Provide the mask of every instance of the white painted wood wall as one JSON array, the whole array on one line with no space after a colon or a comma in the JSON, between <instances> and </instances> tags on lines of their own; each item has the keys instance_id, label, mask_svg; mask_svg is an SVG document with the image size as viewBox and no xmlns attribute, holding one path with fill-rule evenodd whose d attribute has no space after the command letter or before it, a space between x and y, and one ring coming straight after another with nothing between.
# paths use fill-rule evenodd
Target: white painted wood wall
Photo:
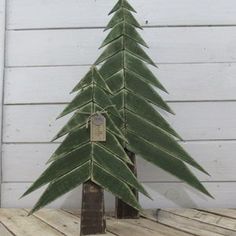
<instances>
[{"instance_id":1,"label":"white painted wood wall","mask_svg":"<svg viewBox=\"0 0 236 236\"><path fill-rule=\"evenodd\" d=\"M139 159L139 177L153 196L154 202L140 196L141 204L146 208L175 207L236 207L236 60L236 0L129 0L138 11L137 18L146 29L141 33L150 46L149 54L160 67L155 72L171 94L163 96L178 115L174 116L165 116L186 141L183 144L193 157L211 173L211 178L194 171L216 199L212 201L187 187L175 178ZM31 207L36 200L41 190L24 199L18 200L20 196L44 169L46 161L59 143L50 143L51 139L65 122L66 119L55 121L56 117L67 103L73 98L68 93L80 79L101 52L97 50L105 34L102 29L109 20L107 14L116 1L108 0L7 0L6 13L6 29L5 33L5 0L0 0L0 79L4 78L4 90L2 132L2 164L1 207ZM59 207L78 207L80 203L80 188L55 202L50 206ZM113 207L114 199L108 193L106 203L108 208ZM4 37L6 39L4 55ZM5 73L1 70L5 65Z\"/></svg>"}]
</instances>

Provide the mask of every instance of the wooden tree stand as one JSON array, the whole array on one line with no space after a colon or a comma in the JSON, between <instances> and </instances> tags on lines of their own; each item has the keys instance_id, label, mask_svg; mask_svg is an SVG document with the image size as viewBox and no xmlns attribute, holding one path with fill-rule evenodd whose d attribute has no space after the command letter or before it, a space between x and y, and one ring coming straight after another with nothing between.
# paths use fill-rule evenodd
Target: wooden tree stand
<instances>
[{"instance_id":1,"label":"wooden tree stand","mask_svg":"<svg viewBox=\"0 0 236 236\"><path fill-rule=\"evenodd\" d=\"M83 184L82 201L81 223L81 235L100 234L104 234L106 230L105 212L104 201L104 192L102 188L95 184L91 181L89 181Z\"/></svg>"},{"instance_id":2,"label":"wooden tree stand","mask_svg":"<svg viewBox=\"0 0 236 236\"><path fill-rule=\"evenodd\" d=\"M138 211L125 203L121 200L117 198L116 199L116 207L115 211L116 215L116 218L121 219L138 219L140 216ZM129 151L130 150L125 149L126 152L133 164L134 165L129 165L129 167L133 173L134 173L136 177L137 175L136 160L135 155L134 153ZM134 190L133 191L138 200L138 192Z\"/></svg>"},{"instance_id":3,"label":"wooden tree stand","mask_svg":"<svg viewBox=\"0 0 236 236\"><path fill-rule=\"evenodd\" d=\"M81 235L100 234L104 234L106 231L105 208L104 205L104 190L100 187L91 181L89 181L83 184L82 199L81 223ZM139 219L139 212L116 197L116 217L119 219ZM137 176L136 159L135 154L126 149L127 153L134 165L129 165L129 166L133 173ZM133 191L137 198L139 197L137 191Z\"/></svg>"}]
</instances>

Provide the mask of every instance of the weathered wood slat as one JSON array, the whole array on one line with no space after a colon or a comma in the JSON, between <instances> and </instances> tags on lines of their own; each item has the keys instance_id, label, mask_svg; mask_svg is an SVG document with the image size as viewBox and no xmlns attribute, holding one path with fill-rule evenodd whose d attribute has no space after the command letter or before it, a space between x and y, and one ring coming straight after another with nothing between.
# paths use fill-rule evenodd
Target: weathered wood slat
<instances>
[{"instance_id":1,"label":"weathered wood slat","mask_svg":"<svg viewBox=\"0 0 236 236\"><path fill-rule=\"evenodd\" d=\"M0 0L0 92L0 121L2 125L3 121L2 123L3 115L3 110L2 108L4 99L2 94L3 94L4 89L3 88L4 82L4 78L5 60L5 36L6 30L5 32L6 24L6 0ZM2 150L2 138L0 138L0 150ZM2 169L1 167L0 174L0 180L2 183L2 178L1 180L2 174ZM0 128L0 133L3 133L2 126ZM2 158L1 154L0 157L1 158Z\"/></svg>"},{"instance_id":2,"label":"weathered wood slat","mask_svg":"<svg viewBox=\"0 0 236 236\"><path fill-rule=\"evenodd\" d=\"M14 182L18 181L27 182L32 182L38 178L41 173L45 170L46 165L45 164L54 151L55 151L59 144L3 144L2 168L4 169L3 174L3 182Z\"/></svg>"},{"instance_id":3,"label":"weathered wood slat","mask_svg":"<svg viewBox=\"0 0 236 236\"><path fill-rule=\"evenodd\" d=\"M235 81L236 67L236 63L217 63L215 64L180 64L160 65L158 69L154 71L162 82L169 92L169 94L162 93L159 91L164 99L168 101L188 101L227 100L236 100L236 85ZM73 97L70 93L72 89L80 80L90 68L87 66L76 66L74 67L53 67L19 68L7 68L5 74L5 93L4 104L17 104L26 103L30 104L37 103L61 103L70 102Z\"/></svg>"},{"instance_id":4,"label":"weathered wood slat","mask_svg":"<svg viewBox=\"0 0 236 236\"><path fill-rule=\"evenodd\" d=\"M109 232L104 233L106 234L99 234L99 236L100 236L118 236ZM97 234L89 234L91 235L87 235L90 236L98 236Z\"/></svg>"},{"instance_id":5,"label":"weathered wood slat","mask_svg":"<svg viewBox=\"0 0 236 236\"><path fill-rule=\"evenodd\" d=\"M82 191L82 196L81 217L80 215L81 221L81 235L98 234L104 234L106 231L105 209L104 200L104 189L90 180L84 183L83 182Z\"/></svg>"},{"instance_id":6,"label":"weathered wood slat","mask_svg":"<svg viewBox=\"0 0 236 236\"><path fill-rule=\"evenodd\" d=\"M179 215L173 214L170 212L160 210L157 217L159 222L169 226L172 227L183 230L183 231L191 233L195 235L202 236L220 236L224 235L226 236L233 235L233 231L210 225L188 218Z\"/></svg>"},{"instance_id":7,"label":"weathered wood slat","mask_svg":"<svg viewBox=\"0 0 236 236\"><path fill-rule=\"evenodd\" d=\"M131 235L131 233L136 236L163 236L163 234L147 228L137 226L129 223L125 220L120 220L108 219L107 222L107 229L108 231L120 236L124 236Z\"/></svg>"},{"instance_id":8,"label":"weathered wood slat","mask_svg":"<svg viewBox=\"0 0 236 236\"><path fill-rule=\"evenodd\" d=\"M192 209L169 209L171 210L166 210L166 211L177 215L186 217L197 221L206 223L210 225L214 225L218 227L220 227L231 230L236 232L236 220L225 217L218 215L212 214L208 212L205 212Z\"/></svg>"},{"instance_id":9,"label":"weathered wood slat","mask_svg":"<svg viewBox=\"0 0 236 236\"><path fill-rule=\"evenodd\" d=\"M210 199L201 195L191 188L184 184L179 182L165 182L155 183L144 183L144 186L151 195L154 200L153 201L141 195L140 196L140 201L144 209L167 208L178 208L182 207L197 208L231 208L235 206L236 190L236 183L234 182L227 183L217 182L212 182L203 183L206 188L212 193L215 198L215 200ZM19 198L26 190L29 187L30 183L2 183L2 207L17 207L32 208L42 191L42 189L26 197L19 200ZM81 193L81 188L78 188L66 195L65 195L48 206L49 208L54 207L52 208L81 209L80 201ZM106 212L114 211L115 202L114 198L111 194L105 193Z\"/></svg>"},{"instance_id":10,"label":"weathered wood slat","mask_svg":"<svg viewBox=\"0 0 236 236\"><path fill-rule=\"evenodd\" d=\"M207 213L210 213L218 215L227 217L231 218L236 219L236 209L221 209L223 208L215 209L210 208L208 209L197 209L203 211Z\"/></svg>"},{"instance_id":11,"label":"weathered wood slat","mask_svg":"<svg viewBox=\"0 0 236 236\"><path fill-rule=\"evenodd\" d=\"M98 0L100 1L86 0L87 1L79 0L80 1L72 0L63 1L57 0L52 1L34 0L10 0L8 12L9 17L8 24L9 29L35 28L76 27L97 27L104 26L107 21L107 14L116 1ZM152 26L159 25L199 25L230 24L235 24L236 18L236 12L234 3L234 0L214 0L214 3L210 0L180 0L176 1L166 0L149 0L147 5L145 0L130 0L130 3L138 10L138 20L144 25ZM50 16L53 8L53 17Z\"/></svg>"},{"instance_id":12,"label":"weathered wood slat","mask_svg":"<svg viewBox=\"0 0 236 236\"><path fill-rule=\"evenodd\" d=\"M10 234L10 230L9 232L8 230L1 222L0 224L0 235L3 236L14 236L11 232Z\"/></svg>"},{"instance_id":13,"label":"weathered wood slat","mask_svg":"<svg viewBox=\"0 0 236 236\"><path fill-rule=\"evenodd\" d=\"M64 211L73 215L77 217L80 217L81 215L81 208L79 209L61 209Z\"/></svg>"},{"instance_id":14,"label":"weathered wood slat","mask_svg":"<svg viewBox=\"0 0 236 236\"><path fill-rule=\"evenodd\" d=\"M182 103L177 102L177 103L170 104L171 108L176 112L176 116L163 114L166 118L182 137L182 138L186 140L231 139L236 139L236 128L235 124L236 114L236 102L228 102L226 103L222 102L216 103L208 102L202 103L198 102L194 103ZM62 126L66 123L70 116L57 120L55 120L58 115L66 105L52 105L22 106L13 105L11 106L4 106L4 112L5 116L4 123L4 127L3 142L50 142L51 140ZM37 132L40 130L44 132Z\"/></svg>"},{"instance_id":15,"label":"weathered wood slat","mask_svg":"<svg viewBox=\"0 0 236 236\"><path fill-rule=\"evenodd\" d=\"M147 211L146 209L142 217L145 219L147 219L151 221L157 222L157 215L159 211L159 209L148 209Z\"/></svg>"},{"instance_id":16,"label":"weathered wood slat","mask_svg":"<svg viewBox=\"0 0 236 236\"><path fill-rule=\"evenodd\" d=\"M204 219L203 220L203 215L199 215L200 211L189 209L167 209L163 210L152 210L145 212L146 216L146 219L143 218L135 220L118 220L107 216L107 233L103 236L125 236L129 235L142 236L224 236L234 236L236 231L227 229L229 221L221 221L221 224L214 225L212 216L219 217L218 213L214 214L205 212ZM28 218L26 215L29 209L0 209L0 236L25 236L40 235L55 236L59 235L68 236L72 236L79 235L78 231L80 227L80 219L77 214L69 213L62 210L43 209ZM223 209L220 211L224 212L229 209ZM232 220L230 217L228 220ZM198 220L201 218L202 221Z\"/></svg>"},{"instance_id":17,"label":"weathered wood slat","mask_svg":"<svg viewBox=\"0 0 236 236\"><path fill-rule=\"evenodd\" d=\"M65 124L69 117L64 117L56 121L56 118L65 106L66 105L49 105L45 106L40 105L38 106L9 106L5 107L4 113L6 117L8 117L4 125L5 129L5 135L4 142L29 142L27 141L36 142L50 142L51 140L56 134L64 124ZM13 132L19 134L13 138L11 134ZM27 120L21 116L25 114ZM44 131L39 133L39 130ZM21 117L21 119L16 118ZM27 126L25 125L27 122Z\"/></svg>"},{"instance_id":18,"label":"weathered wood slat","mask_svg":"<svg viewBox=\"0 0 236 236\"><path fill-rule=\"evenodd\" d=\"M157 222L152 222L154 221L143 219L139 219L141 220L126 220L126 222L132 224L145 228L153 230L158 233L159 233L164 236L192 236L192 234L186 233L180 230L175 229L164 225Z\"/></svg>"},{"instance_id":19,"label":"weathered wood slat","mask_svg":"<svg viewBox=\"0 0 236 236\"><path fill-rule=\"evenodd\" d=\"M139 212L135 209L129 205L124 202L120 199L116 197L115 211L115 215L117 219L138 219L140 216ZM126 152L130 159L133 164L134 165L128 165L130 169L135 176L137 177L137 159L136 154L132 152L127 149L125 149ZM137 200L139 201L139 194L137 190L136 189L132 189L132 191Z\"/></svg>"},{"instance_id":20,"label":"weathered wood slat","mask_svg":"<svg viewBox=\"0 0 236 236\"><path fill-rule=\"evenodd\" d=\"M42 221L50 225L54 228L61 232L67 236L72 236L79 235L80 229L80 220L79 218L61 210L49 209L43 209L33 214ZM30 210L26 209L27 212L30 212L28 211Z\"/></svg>"},{"instance_id":21,"label":"weathered wood slat","mask_svg":"<svg viewBox=\"0 0 236 236\"><path fill-rule=\"evenodd\" d=\"M131 232L138 236L143 234L144 235L153 235L153 232L151 231L157 231L158 234L155 236L159 236L159 231L161 232L162 232L163 226L160 227L160 230L158 231L154 229L154 225L152 230L151 226L150 228L147 228L147 231L143 230L141 230L142 224L139 222L141 222L141 219L137 220L118 220L111 217L111 215L114 215L114 213L110 212L106 212L107 218L106 217L107 229L107 234L109 235L112 233L114 233L114 235L124 236L128 235L129 229L130 227L130 232ZM81 212L77 210L78 211L72 210L65 210L68 212L77 217L81 216ZM138 228L134 229L134 225L138 226ZM145 234L142 233L146 232L145 233Z\"/></svg>"},{"instance_id":22,"label":"weathered wood slat","mask_svg":"<svg viewBox=\"0 0 236 236\"><path fill-rule=\"evenodd\" d=\"M45 163L59 144L4 144L3 147L2 166L3 172L3 182L32 182L40 175L45 168ZM218 141L214 142L210 141L205 142L191 142L181 143L186 150L211 174L211 177L200 173L194 170L194 173L196 173L201 181L236 181L235 170L236 161L234 153L236 153L236 141ZM141 181L146 182L171 181L177 181L177 179L160 169L145 161L141 158L137 158L138 165L138 176Z\"/></svg>"},{"instance_id":23,"label":"weathered wood slat","mask_svg":"<svg viewBox=\"0 0 236 236\"><path fill-rule=\"evenodd\" d=\"M154 183L144 183L144 186L149 193L152 197L153 201L148 199L142 195L140 195L140 201L144 209L169 208L227 208L231 208L235 207L236 189L236 182L208 182L202 183L211 193L215 198L214 200L206 197L200 194L196 191L185 184L177 182L170 183L166 182Z\"/></svg>"},{"instance_id":24,"label":"weathered wood slat","mask_svg":"<svg viewBox=\"0 0 236 236\"><path fill-rule=\"evenodd\" d=\"M105 36L102 29L86 29L68 30L52 30L16 31L8 31L7 37L6 66L31 66L76 65L81 65L92 64L101 52L98 49ZM236 46L232 39L236 37L236 27L182 27L176 27L172 28L148 28L142 32L142 35L150 47L149 54L152 59L158 63L194 63L199 62L203 63L210 62L236 62Z\"/></svg>"},{"instance_id":25,"label":"weathered wood slat","mask_svg":"<svg viewBox=\"0 0 236 236\"><path fill-rule=\"evenodd\" d=\"M6 92L4 102L9 104L18 103L53 103L70 102L73 97L70 93L72 89L82 78L88 70L90 68L87 66L78 66L74 67L52 67L30 68L16 68L6 69L6 79L5 88Z\"/></svg>"},{"instance_id":26,"label":"weathered wood slat","mask_svg":"<svg viewBox=\"0 0 236 236\"><path fill-rule=\"evenodd\" d=\"M32 235L36 236L40 236L44 235L45 231L47 232L47 236L63 236L63 234L49 226L45 223L38 219L33 216L28 217L26 211L19 209L10 210L6 209L0 209L0 221L13 233L18 236L32 236Z\"/></svg>"},{"instance_id":27,"label":"weathered wood slat","mask_svg":"<svg viewBox=\"0 0 236 236\"><path fill-rule=\"evenodd\" d=\"M109 232L106 232L106 234L99 234L99 236L115 236L115 235ZM90 236L97 236L97 234L95 235L91 235L93 234L89 235Z\"/></svg>"},{"instance_id":28,"label":"weathered wood slat","mask_svg":"<svg viewBox=\"0 0 236 236\"><path fill-rule=\"evenodd\" d=\"M27 196L23 198L19 199L22 194L28 189L31 184L32 183L3 183L2 186L2 207L9 208L15 207L16 208L32 208L38 199L45 189L44 187ZM81 186L64 195L48 205L47 207L50 208L61 208L70 210L72 209L76 209L76 210L81 208L82 193ZM106 211L108 212L114 209L114 197L112 197L110 193L105 192Z\"/></svg>"},{"instance_id":29,"label":"weathered wood slat","mask_svg":"<svg viewBox=\"0 0 236 236\"><path fill-rule=\"evenodd\" d=\"M116 236L116 235L109 232L104 233L106 234L99 234L99 236ZM98 236L98 234L94 235L95 234L92 234L88 236Z\"/></svg>"},{"instance_id":30,"label":"weathered wood slat","mask_svg":"<svg viewBox=\"0 0 236 236\"><path fill-rule=\"evenodd\" d=\"M31 183L11 183L7 184L2 184L2 193L1 191L2 199L2 206L0 207L11 208L32 208L45 189L45 187L42 187L42 188L23 198L19 199L26 190L30 187ZM81 204L81 187L77 187L74 191L67 194L66 194L60 198L51 203L46 207L50 208L59 208L61 207L67 209L80 208Z\"/></svg>"},{"instance_id":31,"label":"weathered wood slat","mask_svg":"<svg viewBox=\"0 0 236 236\"><path fill-rule=\"evenodd\" d=\"M74 210L76 209L70 210L64 210L63 208L63 211L72 215L73 217L80 218L81 214L81 210ZM99 234L102 236L112 236L116 235L112 233L107 231L106 234ZM108 213L110 212L105 212L106 216L107 214ZM113 211L112 214L111 212L112 216L114 215ZM92 234L89 236L94 236L96 235L92 235Z\"/></svg>"},{"instance_id":32,"label":"weathered wood slat","mask_svg":"<svg viewBox=\"0 0 236 236\"><path fill-rule=\"evenodd\" d=\"M81 210L77 210L73 209L74 210L63 209L63 211L72 215L73 217L80 218L81 214ZM106 231L106 234L99 234L102 236L107 236L105 235L112 236L116 235L110 232ZM111 214L110 217L113 216L114 216L114 212L105 212L106 216L110 216L108 215ZM91 236L96 236L94 235L90 234L92 235L88 235Z\"/></svg>"},{"instance_id":33,"label":"weathered wood slat","mask_svg":"<svg viewBox=\"0 0 236 236\"><path fill-rule=\"evenodd\" d=\"M63 211L67 212L77 217L80 217L81 215L81 209L63 209ZM105 212L105 216L108 217L115 217L115 214L114 209L109 209L111 210L106 210Z\"/></svg>"}]
</instances>

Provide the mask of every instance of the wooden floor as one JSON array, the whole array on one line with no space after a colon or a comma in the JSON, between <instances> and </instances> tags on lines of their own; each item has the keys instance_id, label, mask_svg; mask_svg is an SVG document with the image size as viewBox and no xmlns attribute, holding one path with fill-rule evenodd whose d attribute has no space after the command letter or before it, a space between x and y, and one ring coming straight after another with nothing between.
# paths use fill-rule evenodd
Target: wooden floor
<instances>
[{"instance_id":1,"label":"wooden floor","mask_svg":"<svg viewBox=\"0 0 236 236\"><path fill-rule=\"evenodd\" d=\"M209 210L199 209L181 209L177 210L169 209L164 210L150 211L146 211L146 216L138 220L117 220L111 217L107 217L107 236L188 236L192 235L199 236L218 236L227 235L232 236L236 235L236 210L232 209L213 209ZM80 222L79 215L63 210L55 210L45 209L38 212L32 216L28 217L27 216L28 209L0 209L0 236L65 236L75 236L79 235L80 227Z\"/></svg>"}]
</instances>

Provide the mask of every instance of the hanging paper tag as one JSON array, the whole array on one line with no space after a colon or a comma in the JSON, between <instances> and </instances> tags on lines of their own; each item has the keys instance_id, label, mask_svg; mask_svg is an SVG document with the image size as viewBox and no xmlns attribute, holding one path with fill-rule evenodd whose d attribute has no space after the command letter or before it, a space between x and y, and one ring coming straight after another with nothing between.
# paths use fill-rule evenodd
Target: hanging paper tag
<instances>
[{"instance_id":1,"label":"hanging paper tag","mask_svg":"<svg viewBox=\"0 0 236 236\"><path fill-rule=\"evenodd\" d=\"M100 114L98 114L91 117L90 135L90 140L94 142L97 141L103 142L106 141L106 118L102 115Z\"/></svg>"}]
</instances>

